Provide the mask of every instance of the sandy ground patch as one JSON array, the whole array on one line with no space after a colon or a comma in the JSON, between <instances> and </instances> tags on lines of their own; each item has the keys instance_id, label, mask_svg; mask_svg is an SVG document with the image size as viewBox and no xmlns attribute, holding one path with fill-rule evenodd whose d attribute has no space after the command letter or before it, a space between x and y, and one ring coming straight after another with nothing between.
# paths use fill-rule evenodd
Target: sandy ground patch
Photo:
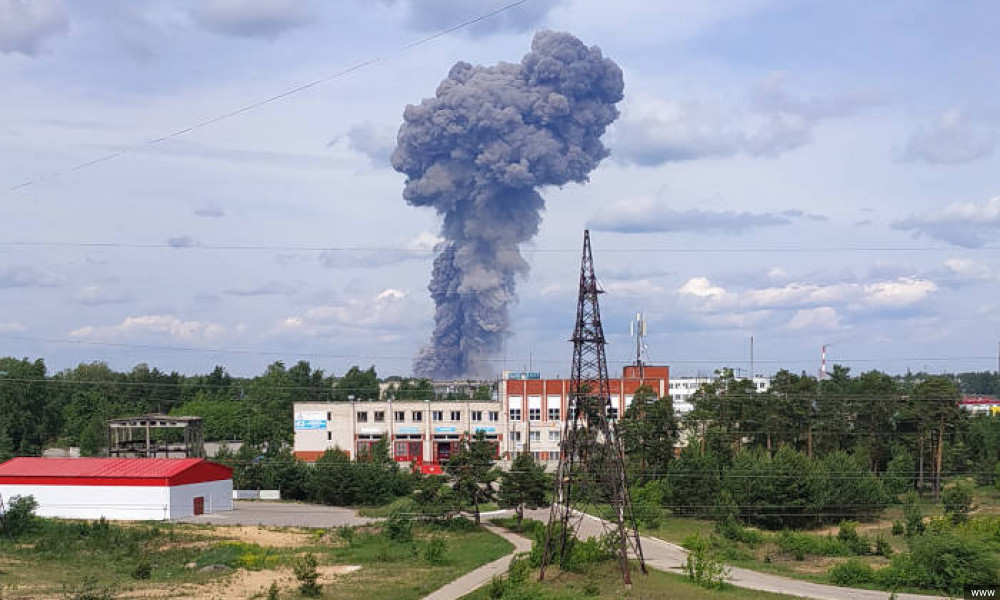
<instances>
[{"instance_id":1,"label":"sandy ground patch","mask_svg":"<svg viewBox=\"0 0 1000 600\"><path fill-rule=\"evenodd\" d=\"M276 582L284 595L298 587L298 583L291 569L255 571L238 570L206 585L189 584L167 588L157 587L123 593L119 599L155 600L194 598L211 598L215 600L246 600L256 595L264 598L271 583ZM318 566L320 577L318 582L325 585L332 585L338 577L360 570L361 566L351 565Z\"/></svg>"},{"instance_id":2,"label":"sandy ground patch","mask_svg":"<svg viewBox=\"0 0 1000 600\"><path fill-rule=\"evenodd\" d=\"M255 543L265 547L291 548L308 545L311 541L309 532L279 528L271 528L256 526L217 526L211 529L213 535L246 543Z\"/></svg>"}]
</instances>

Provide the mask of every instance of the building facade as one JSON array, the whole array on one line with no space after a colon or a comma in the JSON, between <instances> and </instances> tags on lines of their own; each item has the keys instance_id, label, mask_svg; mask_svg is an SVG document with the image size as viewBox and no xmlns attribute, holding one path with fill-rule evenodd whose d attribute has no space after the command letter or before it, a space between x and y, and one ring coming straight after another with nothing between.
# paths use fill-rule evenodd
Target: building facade
<instances>
[{"instance_id":1,"label":"building facade","mask_svg":"<svg viewBox=\"0 0 1000 600\"><path fill-rule=\"evenodd\" d=\"M703 384L712 383L717 378L713 377L696 376L698 377L677 377L669 381L668 394L673 403L675 413L680 417L685 415L692 410L691 398ZM759 375L752 378L756 393L766 393L770 388L771 379ZM744 380L746 377L736 377L737 380Z\"/></svg>"},{"instance_id":2,"label":"building facade","mask_svg":"<svg viewBox=\"0 0 1000 600\"><path fill-rule=\"evenodd\" d=\"M33 496L38 503L37 515L45 517L122 520L166 520L221 511L232 510L232 470L228 467L201 459L127 458L57 458L22 457L12 459L0 465L0 494L6 503L17 496Z\"/></svg>"},{"instance_id":3,"label":"building facade","mask_svg":"<svg viewBox=\"0 0 1000 600\"><path fill-rule=\"evenodd\" d=\"M372 445L387 439L394 460L420 464L429 473L458 450L461 437L481 432L496 445L499 460L504 461L521 452L532 452L539 461L553 463L558 461L564 421L568 413L570 381L565 379L542 379L535 373L506 373L499 382L496 401L459 400L343 402L339 403L296 403L294 407L294 452L301 459L314 462L326 449L339 448L353 458L361 455ZM631 403L637 389L642 385L649 385L658 396L665 396L669 389L669 368L654 366L624 368L621 378L610 380L611 418L620 417Z\"/></svg>"}]
</instances>

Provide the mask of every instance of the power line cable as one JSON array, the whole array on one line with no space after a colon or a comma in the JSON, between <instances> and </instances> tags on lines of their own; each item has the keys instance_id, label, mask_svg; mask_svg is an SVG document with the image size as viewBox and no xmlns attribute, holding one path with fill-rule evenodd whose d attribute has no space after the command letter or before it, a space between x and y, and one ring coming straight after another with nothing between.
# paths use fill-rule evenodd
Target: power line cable
<instances>
[{"instance_id":1,"label":"power line cable","mask_svg":"<svg viewBox=\"0 0 1000 600\"><path fill-rule=\"evenodd\" d=\"M190 133L283 99L382 62L387 61L390 56L400 55L438 39L499 15L532 0L516 0L489 12L471 18L458 24L399 47L395 52L361 61L341 70L213 117L201 121L189 126L146 141L131 147L115 151L77 164L63 171L58 171L27 180L8 188L8 192L16 192L46 180L53 179L113 160L142 148L158 144Z\"/></svg>"}]
</instances>

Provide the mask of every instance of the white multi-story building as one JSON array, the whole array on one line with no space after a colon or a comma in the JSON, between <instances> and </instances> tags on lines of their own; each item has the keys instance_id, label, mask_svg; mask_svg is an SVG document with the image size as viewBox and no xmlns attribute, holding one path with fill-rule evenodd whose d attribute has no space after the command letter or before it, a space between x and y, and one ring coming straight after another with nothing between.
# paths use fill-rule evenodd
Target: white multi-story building
<instances>
[{"instance_id":1,"label":"white multi-story building","mask_svg":"<svg viewBox=\"0 0 1000 600\"><path fill-rule=\"evenodd\" d=\"M301 459L314 462L324 451L337 447L354 459L379 441L388 440L391 454L396 461L419 464L427 472L433 472L457 450L462 437L480 432L497 445L498 459L509 460L519 452L532 452L537 460L550 463L558 462L561 437L568 410L570 381L561 379L541 379L537 373L508 373L499 383L495 400L484 401L462 400L394 401L390 400L323 403L295 403L294 408L294 453ZM637 389L643 385L650 386L659 397L666 395L670 384L668 367L645 366L641 371L637 366L624 367L622 378L609 380L611 406L609 416L616 419L628 408Z\"/></svg>"},{"instance_id":2,"label":"white multi-story building","mask_svg":"<svg viewBox=\"0 0 1000 600\"><path fill-rule=\"evenodd\" d=\"M691 398L703 385L715 381L716 377L695 376L697 377L682 377L672 378L669 383L669 395L673 403L675 413L679 416L687 415L692 409ZM752 378L756 392L763 393L769 390L771 379L758 375ZM744 380L746 377L736 377L737 380Z\"/></svg>"}]
</instances>

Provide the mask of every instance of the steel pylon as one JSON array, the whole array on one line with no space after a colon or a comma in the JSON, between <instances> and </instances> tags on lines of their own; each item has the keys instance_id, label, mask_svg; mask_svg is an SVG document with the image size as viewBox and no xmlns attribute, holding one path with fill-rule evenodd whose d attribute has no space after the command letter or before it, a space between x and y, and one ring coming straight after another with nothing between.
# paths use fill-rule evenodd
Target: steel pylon
<instances>
[{"instance_id":1,"label":"steel pylon","mask_svg":"<svg viewBox=\"0 0 1000 600\"><path fill-rule=\"evenodd\" d=\"M557 555L562 563L569 557L585 513L579 507L585 503L592 508L607 507L600 516L606 533L613 533L621 575L626 586L631 585L629 558L636 559L642 573L647 573L637 525L629 495L623 448L613 418L608 418L611 401L605 349L606 342L601 321L598 298L602 292L595 276L589 231L585 231L580 276L576 323L572 339L574 348L570 382L568 414L565 419L539 578L544 581L547 568Z\"/></svg>"}]
</instances>

